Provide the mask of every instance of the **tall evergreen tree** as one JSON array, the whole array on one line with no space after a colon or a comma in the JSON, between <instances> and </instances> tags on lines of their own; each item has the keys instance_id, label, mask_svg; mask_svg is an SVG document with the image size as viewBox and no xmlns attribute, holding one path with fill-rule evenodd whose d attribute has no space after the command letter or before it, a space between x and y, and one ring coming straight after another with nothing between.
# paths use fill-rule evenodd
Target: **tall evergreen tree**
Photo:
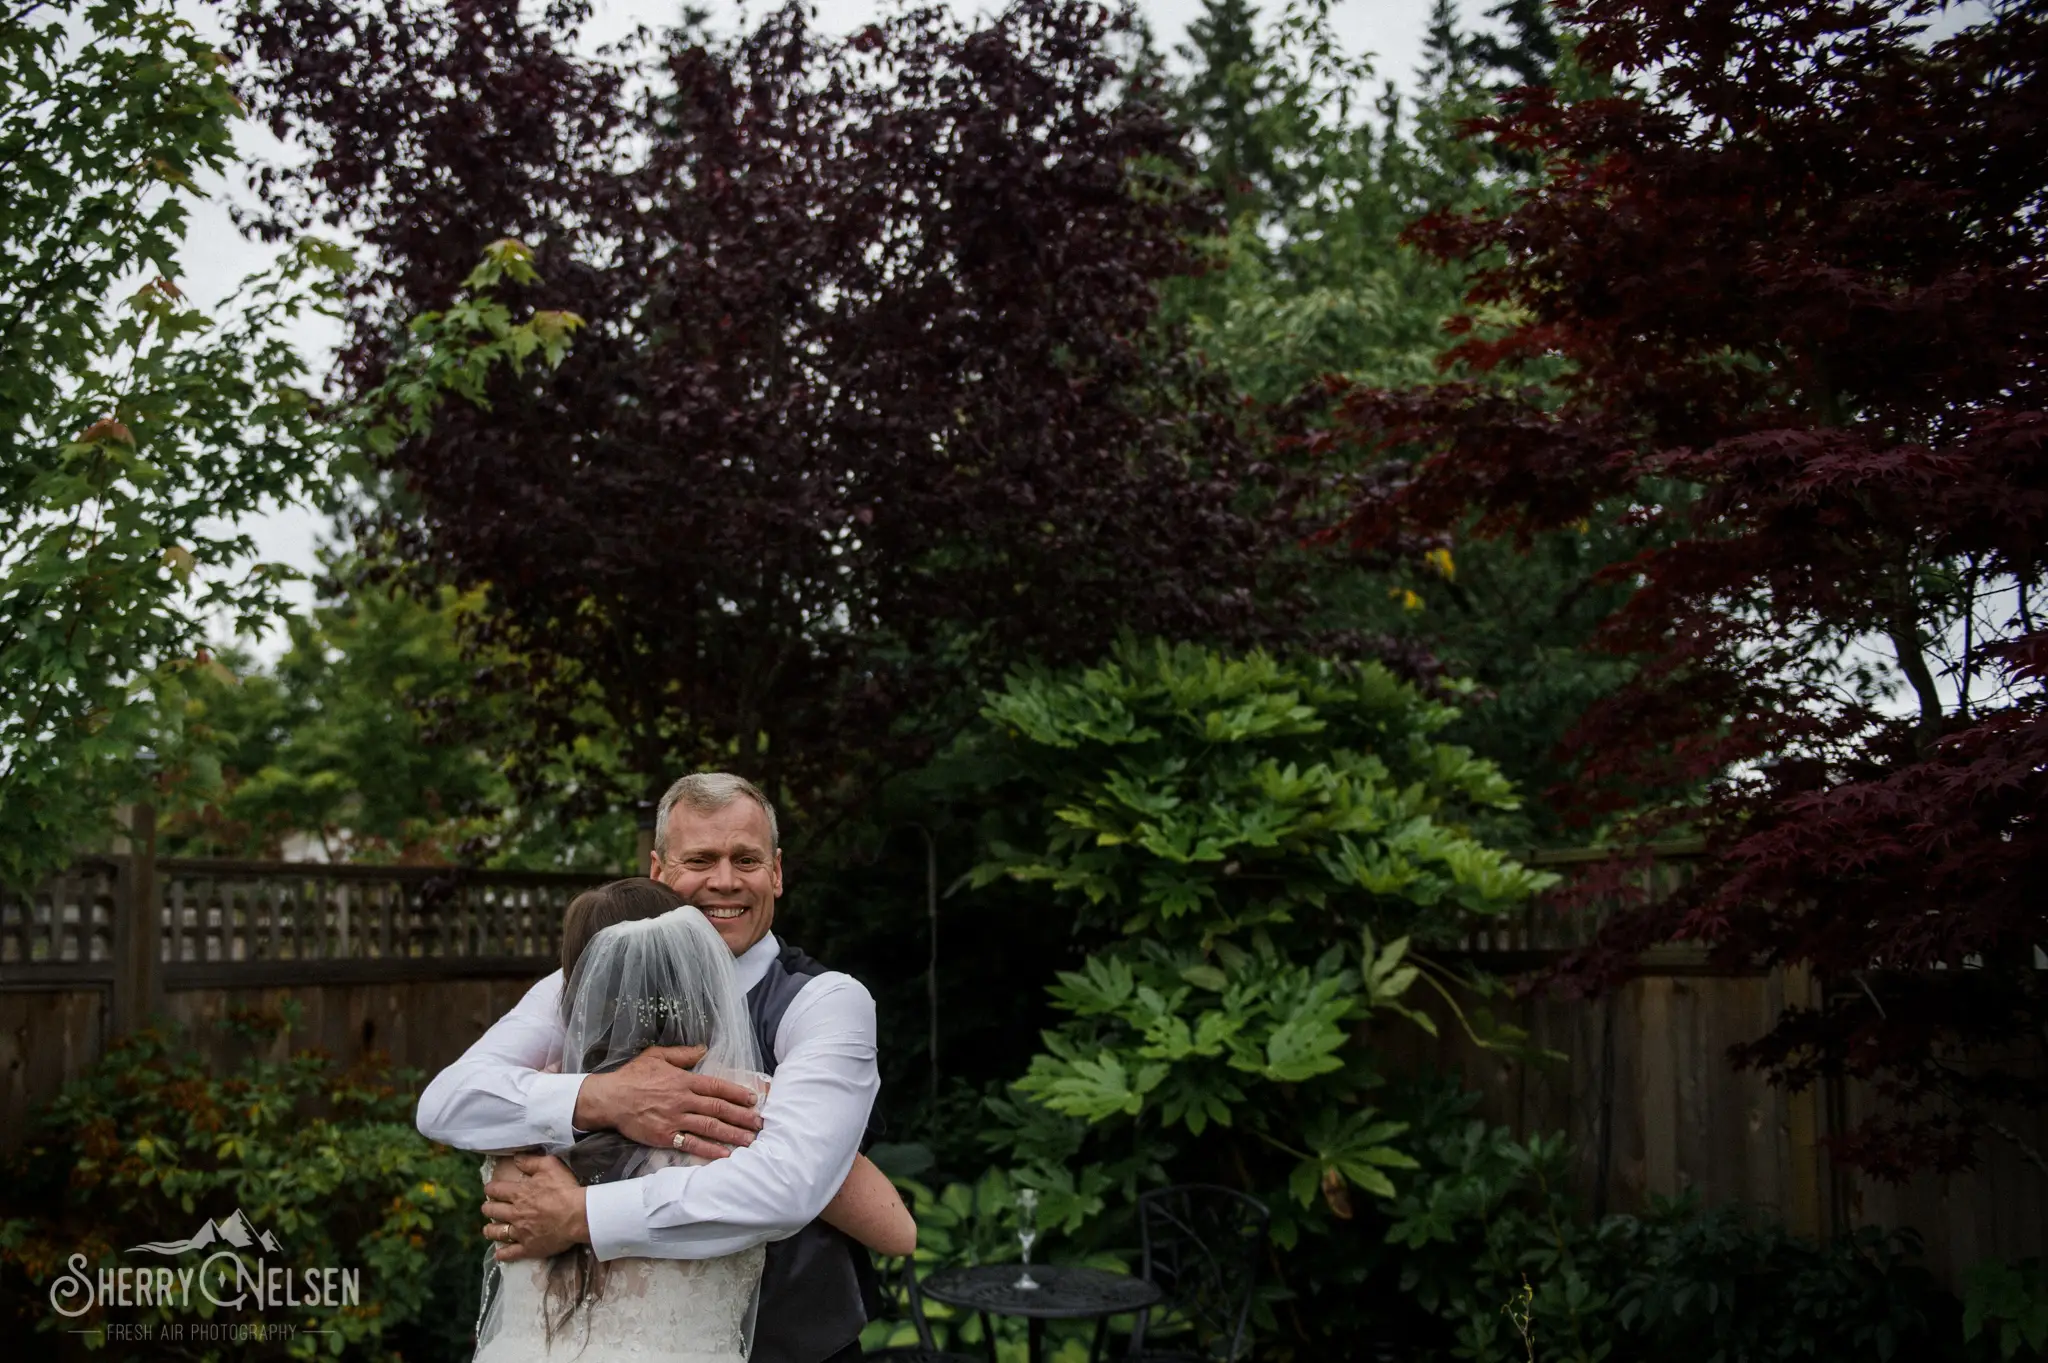
<instances>
[{"instance_id":1,"label":"tall evergreen tree","mask_svg":"<svg viewBox=\"0 0 2048 1363\"><path fill-rule=\"evenodd\" d=\"M1420 90L1411 102L1389 88L1368 114L1369 61L1345 53L1314 9L1289 10L1262 44L1251 31L1245 7L1214 0L1182 54L1193 63L1179 94L1211 180L1249 164L1287 168L1265 180L1266 201L1232 218L1227 236L1210 244L1216 269L1167 283L1168 316L1186 325L1203 351L1282 428L1309 437L1313 429L1294 427L1290 403L1332 374L1367 382L1435 382L1446 321L1459 311L1467 276L1400 243L1408 224L1431 212L1506 205L1534 171L1462 137L1464 121L1493 112L1500 56L1478 56L1452 0L1433 5ZM1525 550L1450 534L1383 545L1319 568L1317 629L1361 647L1413 661L1428 657L1479 686L1482 698L1466 710L1459 734L1535 792L1557 784L1568 770L1555 748L1571 717L1628 674L1626 661L1587 654L1583 644L1618 597L1597 575L1642 547L1641 534L1616 517L1595 514L1581 533L1558 534ZM1512 57L1530 70L1548 30L1540 8L1510 18ZM1297 504L1311 532L1329 489L1310 490ZM1540 810L1523 834L1547 839L1555 829ZM1342 476L1370 486L1373 468L1353 465Z\"/></svg>"},{"instance_id":2,"label":"tall evergreen tree","mask_svg":"<svg viewBox=\"0 0 2048 1363\"><path fill-rule=\"evenodd\" d=\"M1562 53L1558 30L1550 15L1551 0L1502 0L1487 11L1487 17L1504 27L1505 34L1475 33L1464 39L1463 52L1481 79L1495 91L1518 87L1548 85ZM1441 9L1449 6L1439 0Z\"/></svg>"},{"instance_id":3,"label":"tall evergreen tree","mask_svg":"<svg viewBox=\"0 0 2048 1363\"><path fill-rule=\"evenodd\" d=\"M1460 31L1456 7L1452 0L1432 0L1431 14L1425 35L1423 51L1424 61L1418 73L1424 100L1447 89L1465 86L1471 66L1470 40Z\"/></svg>"},{"instance_id":4,"label":"tall evergreen tree","mask_svg":"<svg viewBox=\"0 0 2048 1363\"><path fill-rule=\"evenodd\" d=\"M1292 186L1282 173L1274 139L1261 118L1274 96L1272 52L1262 45L1256 30L1257 10L1251 0L1203 0L1202 14L1190 23L1186 40L1176 52L1193 70L1179 89L1178 111L1182 121L1198 136L1205 180L1221 195L1230 219L1285 201Z\"/></svg>"}]
</instances>

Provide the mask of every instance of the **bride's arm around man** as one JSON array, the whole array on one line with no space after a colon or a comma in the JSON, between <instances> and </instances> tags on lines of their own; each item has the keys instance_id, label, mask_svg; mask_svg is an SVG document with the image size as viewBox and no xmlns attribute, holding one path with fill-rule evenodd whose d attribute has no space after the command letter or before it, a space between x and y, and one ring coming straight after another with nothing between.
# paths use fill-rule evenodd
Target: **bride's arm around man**
<instances>
[{"instance_id":1,"label":"bride's arm around man","mask_svg":"<svg viewBox=\"0 0 2048 1363\"><path fill-rule=\"evenodd\" d=\"M486 1205L502 1261L544 1257L587 1242L599 1257L714 1258L795 1235L816 1220L848 1180L878 1089L875 1002L860 983L783 946L771 931L783 875L772 807L754 787L736 777L710 773L680 780L660 804L651 873L704 912L733 954L765 1062L773 1067L772 1119L766 1122L751 1088L689 1069L700 1053L684 1048L652 1048L609 1074L549 1074L562 1045L561 974L546 977L424 1091L416 1123L429 1138L467 1150L566 1149L581 1132L608 1128L644 1145L673 1147L711 1162L615 1183L582 1187L558 1160L530 1157L518 1161L526 1180L492 1183Z\"/></svg>"}]
</instances>

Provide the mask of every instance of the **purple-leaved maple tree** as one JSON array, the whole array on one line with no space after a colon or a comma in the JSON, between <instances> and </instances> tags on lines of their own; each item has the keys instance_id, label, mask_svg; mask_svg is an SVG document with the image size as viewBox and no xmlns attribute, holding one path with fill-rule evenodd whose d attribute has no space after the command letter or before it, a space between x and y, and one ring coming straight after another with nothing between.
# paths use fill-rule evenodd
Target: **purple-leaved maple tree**
<instances>
[{"instance_id":1,"label":"purple-leaved maple tree","mask_svg":"<svg viewBox=\"0 0 2048 1363\"><path fill-rule=\"evenodd\" d=\"M1245 498L1257 478L1237 407L1154 327L1156 282L1191 265L1187 239L1212 223L1176 130L1114 60L1127 18L1074 0L1024 0L978 26L910 10L842 39L813 32L795 5L726 42L690 32L598 58L575 55L569 35L587 7L563 3L524 17L518 0L274 1L244 9L238 26L259 115L311 155L265 177L269 228L324 221L358 235L371 258L344 372L360 391L381 378L396 323L447 303L487 242L510 236L530 244L541 280L515 299L588 319L559 370L496 377L488 410L455 402L386 461L396 494L382 521L393 554L440 581L487 589L494 638L521 661L479 679L523 705L542 737L534 755L567 751L597 705L616 722L650 791L693 765L735 766L816 813L921 753L972 712L981 686L1027 658L1055 664L1096 657L1122 630L1237 642L1285 628L1292 608L1264 574L1272 535Z\"/></svg>"},{"instance_id":2,"label":"purple-leaved maple tree","mask_svg":"<svg viewBox=\"0 0 2048 1363\"><path fill-rule=\"evenodd\" d=\"M1685 824L1708 837L1707 865L1676 898L1619 914L1576 967L1583 980L1615 979L1648 943L1674 937L1708 941L1725 961L1806 965L1824 982L1824 1003L1790 1010L1735 1058L1798 1086L1839 1074L1871 1081L1889 1100L1872 1118L1833 1133L1834 1152L1884 1177L1972 1163L2005 1108L2048 1100L2048 638L2039 618L2048 514L2048 417L2043 408L2048 6L2020 0L1930 33L1938 5L1854 0L1566 0L1580 60L1617 93L1574 101L1532 88L1474 128L1545 166L1543 181L1501 213L1425 219L1409 235L1424 250L1480 266L1451 359L1470 380L1401 392L1341 391L1324 441L1366 448L1389 460L1342 532L1366 545L1455 529L1510 536L1570 526L1600 506L1628 505L1667 539L1617 571L1633 590L1601 635L1606 646L1644 660L1636 679L1586 714L1568 743L1581 775L1574 797L1587 824L1616 819L1651 792L1671 793L1636 834ZM1563 370L1546 388L1520 387L1514 373L1532 362Z\"/></svg>"}]
</instances>

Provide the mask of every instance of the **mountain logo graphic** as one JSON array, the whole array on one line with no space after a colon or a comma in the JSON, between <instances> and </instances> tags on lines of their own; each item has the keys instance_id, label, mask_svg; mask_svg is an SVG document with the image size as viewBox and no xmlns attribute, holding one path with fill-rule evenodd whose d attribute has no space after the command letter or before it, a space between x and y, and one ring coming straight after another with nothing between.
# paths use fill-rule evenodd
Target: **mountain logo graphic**
<instances>
[{"instance_id":1,"label":"mountain logo graphic","mask_svg":"<svg viewBox=\"0 0 2048 1363\"><path fill-rule=\"evenodd\" d=\"M238 1206L229 1217L206 1220L188 1239L147 1243L131 1247L125 1252L175 1255L219 1244L240 1249L255 1247L273 1253L282 1253L282 1245L275 1233L267 1230L259 1231Z\"/></svg>"}]
</instances>

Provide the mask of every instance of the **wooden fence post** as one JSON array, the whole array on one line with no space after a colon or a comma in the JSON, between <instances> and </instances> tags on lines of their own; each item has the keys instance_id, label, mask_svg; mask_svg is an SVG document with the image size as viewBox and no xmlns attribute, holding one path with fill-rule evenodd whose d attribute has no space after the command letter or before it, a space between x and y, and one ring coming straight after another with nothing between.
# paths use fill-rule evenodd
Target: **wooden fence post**
<instances>
[{"instance_id":1,"label":"wooden fence post","mask_svg":"<svg viewBox=\"0 0 2048 1363\"><path fill-rule=\"evenodd\" d=\"M1832 1194L1827 1163L1819 1144L1824 1133L1825 1105L1822 1082L1812 1083L1800 1091L1786 1094L1789 1200L1784 1212L1787 1226L1793 1232L1818 1240L1832 1235ZM1783 987L1782 1005L1788 1007L1818 1007L1821 999L1809 967L1802 964L1776 968Z\"/></svg>"},{"instance_id":2,"label":"wooden fence post","mask_svg":"<svg viewBox=\"0 0 2048 1363\"><path fill-rule=\"evenodd\" d=\"M635 863L629 873L635 876L648 876L655 845L655 819L656 807L653 803L643 802L636 809L636 824Z\"/></svg>"},{"instance_id":3,"label":"wooden fence post","mask_svg":"<svg viewBox=\"0 0 2048 1363\"><path fill-rule=\"evenodd\" d=\"M118 1037L144 1026L162 1007L162 916L156 886L156 817L153 805L137 804L132 810L128 852L114 924L112 1006L112 1034Z\"/></svg>"}]
</instances>

